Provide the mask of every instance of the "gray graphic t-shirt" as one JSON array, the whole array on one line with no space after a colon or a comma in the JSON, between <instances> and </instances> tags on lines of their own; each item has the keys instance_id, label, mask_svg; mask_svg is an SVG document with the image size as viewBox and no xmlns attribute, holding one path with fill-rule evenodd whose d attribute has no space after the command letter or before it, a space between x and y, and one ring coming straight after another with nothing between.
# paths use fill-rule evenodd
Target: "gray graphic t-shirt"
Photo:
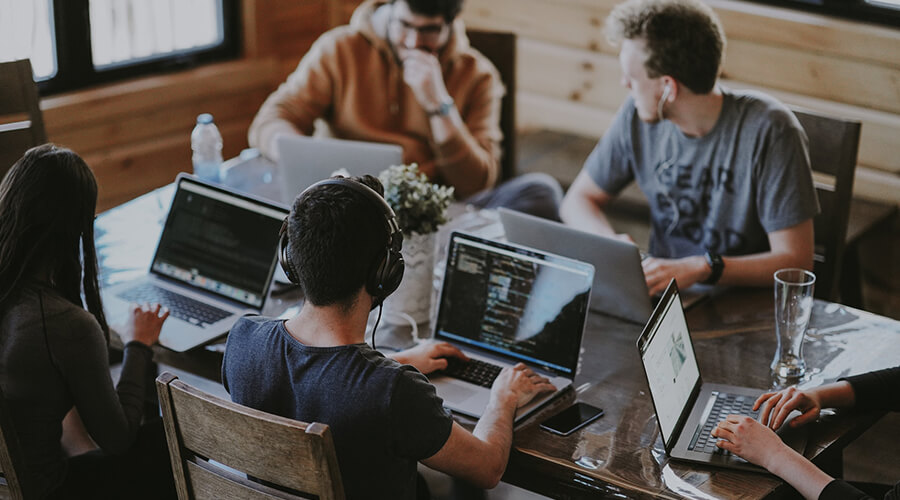
<instances>
[{"instance_id":1,"label":"gray graphic t-shirt","mask_svg":"<svg viewBox=\"0 0 900 500\"><path fill-rule=\"evenodd\" d=\"M652 232L649 253L656 257L677 258L711 251L724 255L745 255L769 250L767 233L791 227L815 216L819 210L809 163L806 134L792 112L774 99L761 93L723 89L723 108L715 127L703 137L687 137L670 120L651 125L640 120L630 96L619 111L611 127L585 162L584 168L599 187L614 196L635 179L649 201L652 215Z\"/></svg>"}]
</instances>

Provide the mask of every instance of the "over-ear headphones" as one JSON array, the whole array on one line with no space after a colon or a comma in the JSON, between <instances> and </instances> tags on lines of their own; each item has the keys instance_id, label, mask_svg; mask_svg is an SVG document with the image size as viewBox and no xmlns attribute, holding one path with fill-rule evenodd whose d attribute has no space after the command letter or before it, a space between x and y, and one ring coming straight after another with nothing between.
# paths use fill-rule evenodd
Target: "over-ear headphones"
<instances>
[{"instance_id":1,"label":"over-ear headphones","mask_svg":"<svg viewBox=\"0 0 900 500\"><path fill-rule=\"evenodd\" d=\"M378 257L375 264L370 270L365 283L366 291L374 297L373 308L381 304L385 298L395 291L401 283L405 268L405 264L400 251L402 247L403 236L395 217L393 210L383 197L366 185L350 179L337 177L320 181L309 187L300 194L301 199L310 192L324 185L335 185L344 186L361 194L379 209L385 218L389 232L388 239L383 254ZM278 258L283 270L290 281L294 283L299 283L299 275L291 259L292 252L288 235L288 218L285 218L279 234Z\"/></svg>"}]
</instances>

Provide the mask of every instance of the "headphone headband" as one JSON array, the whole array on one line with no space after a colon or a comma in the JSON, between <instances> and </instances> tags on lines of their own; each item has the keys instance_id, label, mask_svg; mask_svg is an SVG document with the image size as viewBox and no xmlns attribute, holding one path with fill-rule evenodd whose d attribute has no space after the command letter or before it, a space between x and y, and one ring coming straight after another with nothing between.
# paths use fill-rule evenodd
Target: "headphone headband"
<instances>
[{"instance_id":1,"label":"headphone headband","mask_svg":"<svg viewBox=\"0 0 900 500\"><path fill-rule=\"evenodd\" d=\"M319 181L305 189L297 198L303 198L311 191L325 185L340 185L351 189L361 194L380 208L388 227L388 241L384 252L367 279L366 286L367 291L376 299L373 307L381 303L385 297L394 291L399 285L403 275L404 263L400 252L403 240L403 235L396 220L395 213L385 199L375 190L357 181L341 177L336 177ZM288 216L285 220L280 231L279 259L288 278L293 282L298 283L298 275L290 258L291 254L288 235Z\"/></svg>"}]
</instances>

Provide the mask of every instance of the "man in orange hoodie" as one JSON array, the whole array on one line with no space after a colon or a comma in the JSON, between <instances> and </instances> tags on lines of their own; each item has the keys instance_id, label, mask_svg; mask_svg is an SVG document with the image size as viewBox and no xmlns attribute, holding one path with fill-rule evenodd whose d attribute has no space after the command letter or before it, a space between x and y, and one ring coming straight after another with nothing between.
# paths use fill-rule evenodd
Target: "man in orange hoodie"
<instances>
[{"instance_id":1,"label":"man in orange hoodie","mask_svg":"<svg viewBox=\"0 0 900 500\"><path fill-rule=\"evenodd\" d=\"M278 161L274 138L282 134L312 135L316 119L322 119L336 138L400 144L404 150L404 162L415 162L431 180L454 187L457 197L482 208L503 206L558 220L558 206L562 193L557 181L545 174L522 175L495 188L499 172L501 132L499 126L500 102L505 90L495 67L482 55L470 47L459 14L464 0L366 0L353 14L350 25L332 29L317 40L288 79L264 103L250 127L249 142L270 159Z\"/></svg>"}]
</instances>

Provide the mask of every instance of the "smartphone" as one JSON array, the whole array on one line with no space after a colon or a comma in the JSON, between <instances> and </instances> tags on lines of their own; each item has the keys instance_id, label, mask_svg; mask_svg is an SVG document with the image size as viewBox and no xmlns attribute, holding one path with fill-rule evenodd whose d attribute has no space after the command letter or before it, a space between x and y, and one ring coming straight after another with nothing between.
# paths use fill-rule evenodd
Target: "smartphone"
<instances>
[{"instance_id":1,"label":"smartphone","mask_svg":"<svg viewBox=\"0 0 900 500\"><path fill-rule=\"evenodd\" d=\"M566 436L587 425L603 415L603 410L586 403L580 402L576 402L574 405L551 417L540 424L540 427L552 433L560 435Z\"/></svg>"}]
</instances>

